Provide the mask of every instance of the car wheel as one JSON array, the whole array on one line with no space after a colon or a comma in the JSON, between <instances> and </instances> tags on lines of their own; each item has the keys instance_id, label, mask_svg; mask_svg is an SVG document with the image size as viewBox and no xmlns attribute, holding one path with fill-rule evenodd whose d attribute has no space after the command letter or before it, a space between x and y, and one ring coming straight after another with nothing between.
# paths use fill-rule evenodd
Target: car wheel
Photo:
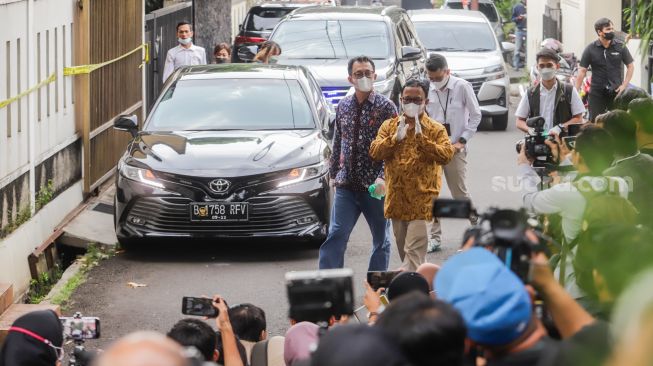
<instances>
[{"instance_id":1,"label":"car wheel","mask_svg":"<svg viewBox=\"0 0 653 366\"><path fill-rule=\"evenodd\" d=\"M498 116L493 116L492 119L492 126L494 130L506 130L508 122L508 113L506 113L506 114Z\"/></svg>"}]
</instances>

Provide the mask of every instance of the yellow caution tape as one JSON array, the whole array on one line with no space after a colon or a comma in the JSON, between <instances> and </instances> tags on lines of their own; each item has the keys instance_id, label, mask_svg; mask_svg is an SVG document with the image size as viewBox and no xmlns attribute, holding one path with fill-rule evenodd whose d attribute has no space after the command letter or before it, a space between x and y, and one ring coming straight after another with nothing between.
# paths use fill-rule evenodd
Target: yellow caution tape
<instances>
[{"instance_id":1,"label":"yellow caution tape","mask_svg":"<svg viewBox=\"0 0 653 366\"><path fill-rule=\"evenodd\" d=\"M143 60L139 67L142 68L144 64L149 63L149 43L144 43L133 50L117 58L98 64L74 66L75 67L65 67L63 71L64 76L70 76L82 74L87 74L95 70L112 63L120 60L142 49L144 50L145 55ZM46 85L55 81L57 77L56 72L51 74L48 78L40 82L36 85L26 90L11 98L1 101L0 102L0 109L1 109L14 102Z\"/></svg>"},{"instance_id":2,"label":"yellow caution tape","mask_svg":"<svg viewBox=\"0 0 653 366\"><path fill-rule=\"evenodd\" d=\"M56 73L52 73L48 78L40 82L36 85L24 91L13 97L0 102L0 109L1 109L14 102L44 86L55 81L56 77Z\"/></svg>"},{"instance_id":3,"label":"yellow caution tape","mask_svg":"<svg viewBox=\"0 0 653 366\"><path fill-rule=\"evenodd\" d=\"M136 48L116 58L102 63L96 64L82 65L71 67L64 67L64 75L69 76L83 74L88 74L95 70L125 58L142 49L145 51L145 56L142 63L139 66L140 69L145 63L149 63L149 43L144 43Z\"/></svg>"}]
</instances>

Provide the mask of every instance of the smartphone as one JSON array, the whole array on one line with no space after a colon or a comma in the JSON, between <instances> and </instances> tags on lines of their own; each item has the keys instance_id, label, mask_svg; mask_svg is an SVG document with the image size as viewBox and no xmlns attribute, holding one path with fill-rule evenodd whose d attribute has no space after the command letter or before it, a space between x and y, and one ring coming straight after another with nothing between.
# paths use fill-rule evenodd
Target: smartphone
<instances>
[{"instance_id":1,"label":"smartphone","mask_svg":"<svg viewBox=\"0 0 653 366\"><path fill-rule=\"evenodd\" d=\"M385 294L381 294L380 297L381 302L384 306L388 306L390 304L389 300Z\"/></svg>"},{"instance_id":2,"label":"smartphone","mask_svg":"<svg viewBox=\"0 0 653 366\"><path fill-rule=\"evenodd\" d=\"M211 318L216 318L219 314L219 310L213 306L213 300L208 298L198 297L183 297L182 302L182 314L188 315L199 316L203 316Z\"/></svg>"},{"instance_id":3,"label":"smartphone","mask_svg":"<svg viewBox=\"0 0 653 366\"><path fill-rule=\"evenodd\" d=\"M401 273L400 271L371 271L367 273L367 281L370 286L375 292L380 288L385 288L386 290L390 283L397 275Z\"/></svg>"},{"instance_id":4,"label":"smartphone","mask_svg":"<svg viewBox=\"0 0 653 366\"><path fill-rule=\"evenodd\" d=\"M79 318L71 317L59 317L62 324L64 337L68 339L96 339L100 337L100 319L97 317L83 317Z\"/></svg>"},{"instance_id":5,"label":"smartphone","mask_svg":"<svg viewBox=\"0 0 653 366\"><path fill-rule=\"evenodd\" d=\"M564 143L567 147L569 150L573 150L575 147L576 136L567 136L562 138Z\"/></svg>"}]
</instances>

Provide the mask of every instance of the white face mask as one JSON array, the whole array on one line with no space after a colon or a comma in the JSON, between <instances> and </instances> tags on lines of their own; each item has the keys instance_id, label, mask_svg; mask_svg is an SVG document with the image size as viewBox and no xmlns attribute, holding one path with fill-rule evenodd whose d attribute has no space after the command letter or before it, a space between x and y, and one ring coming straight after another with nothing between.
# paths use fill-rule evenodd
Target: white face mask
<instances>
[{"instance_id":1,"label":"white face mask","mask_svg":"<svg viewBox=\"0 0 653 366\"><path fill-rule=\"evenodd\" d=\"M362 92L370 92L373 88L373 83L372 79L367 77L364 77L359 79L355 79L355 84L358 90Z\"/></svg>"},{"instance_id":2,"label":"white face mask","mask_svg":"<svg viewBox=\"0 0 653 366\"><path fill-rule=\"evenodd\" d=\"M185 39L179 38L178 37L178 42L183 45L187 45L191 43L192 42L192 38L190 37Z\"/></svg>"},{"instance_id":3,"label":"white face mask","mask_svg":"<svg viewBox=\"0 0 653 366\"><path fill-rule=\"evenodd\" d=\"M436 90L439 90L446 86L449 80L449 76L447 76L441 81L431 81L431 83Z\"/></svg>"},{"instance_id":4,"label":"white face mask","mask_svg":"<svg viewBox=\"0 0 653 366\"><path fill-rule=\"evenodd\" d=\"M557 70L554 68L544 68L539 70L542 80L549 81L555 78L556 72Z\"/></svg>"},{"instance_id":5,"label":"white face mask","mask_svg":"<svg viewBox=\"0 0 653 366\"><path fill-rule=\"evenodd\" d=\"M403 104L403 109L404 113L407 117L414 118L418 118L418 116L422 113L423 113L424 108L424 104L420 105L414 103L411 103L407 104Z\"/></svg>"}]
</instances>

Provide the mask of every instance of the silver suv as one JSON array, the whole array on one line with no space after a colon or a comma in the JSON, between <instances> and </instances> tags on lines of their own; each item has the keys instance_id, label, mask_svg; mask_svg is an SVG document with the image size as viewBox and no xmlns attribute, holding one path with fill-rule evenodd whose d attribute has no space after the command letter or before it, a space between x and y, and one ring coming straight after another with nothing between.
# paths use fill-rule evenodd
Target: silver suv
<instances>
[{"instance_id":1,"label":"silver suv","mask_svg":"<svg viewBox=\"0 0 653 366\"><path fill-rule=\"evenodd\" d=\"M480 12L461 10L450 10L424 10L414 11L410 14L421 41L429 52L441 54L447 59L449 67L454 75L462 78L471 83L476 94L484 118L492 119L492 125L495 130L505 130L508 122L508 95L510 83L503 57L502 49L486 17Z\"/></svg>"}]
</instances>

